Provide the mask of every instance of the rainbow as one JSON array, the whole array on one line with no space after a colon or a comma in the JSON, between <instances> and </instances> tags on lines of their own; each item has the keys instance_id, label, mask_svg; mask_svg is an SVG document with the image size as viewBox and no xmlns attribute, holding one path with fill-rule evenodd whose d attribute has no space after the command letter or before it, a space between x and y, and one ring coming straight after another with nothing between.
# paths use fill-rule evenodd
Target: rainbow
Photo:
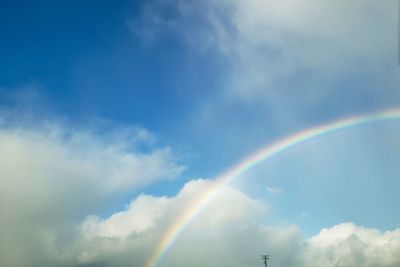
<instances>
[{"instance_id":1,"label":"rainbow","mask_svg":"<svg viewBox=\"0 0 400 267\"><path fill-rule=\"evenodd\" d=\"M274 156L294 146L305 142L313 138L319 137L342 129L375 122L396 119L400 119L400 108L396 108L379 112L354 116L318 126L301 131L266 146L237 164L224 173L213 180L212 185L199 195L193 202L188 204L187 206L165 231L157 245L150 255L145 263L144 267L156 267L161 259L186 227L190 224L195 217L201 212L220 190L237 177L261 162Z\"/></svg>"}]
</instances>

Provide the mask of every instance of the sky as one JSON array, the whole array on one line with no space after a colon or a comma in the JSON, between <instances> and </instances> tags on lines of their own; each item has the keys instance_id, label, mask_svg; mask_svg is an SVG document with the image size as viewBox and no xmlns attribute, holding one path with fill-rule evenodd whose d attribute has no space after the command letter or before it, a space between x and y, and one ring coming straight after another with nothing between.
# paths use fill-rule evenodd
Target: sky
<instances>
[{"instance_id":1,"label":"sky","mask_svg":"<svg viewBox=\"0 0 400 267\"><path fill-rule=\"evenodd\" d=\"M0 265L5 267L46 266L100 267L263 266L261 255L270 254L269 266L323 267L381 266L392 267L400 265L400 217L398 189L400 185L400 82L398 0L195 0L46 1L0 0Z\"/></svg>"}]
</instances>

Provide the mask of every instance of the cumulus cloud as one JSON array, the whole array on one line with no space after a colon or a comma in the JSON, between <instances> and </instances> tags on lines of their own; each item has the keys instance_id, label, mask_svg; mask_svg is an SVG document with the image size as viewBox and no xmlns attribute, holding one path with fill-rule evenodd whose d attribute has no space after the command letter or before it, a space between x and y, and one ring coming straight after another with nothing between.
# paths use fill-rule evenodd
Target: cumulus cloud
<instances>
[{"instance_id":1,"label":"cumulus cloud","mask_svg":"<svg viewBox=\"0 0 400 267\"><path fill-rule=\"evenodd\" d=\"M400 262L400 230L388 231L383 233L375 229L370 229L357 226L351 223L344 223L328 229L324 229L317 235L311 238L308 243L308 247L306 253L306 262L311 263L315 266L338 266L342 267L361 266L386 266L390 267L399 266Z\"/></svg>"},{"instance_id":2,"label":"cumulus cloud","mask_svg":"<svg viewBox=\"0 0 400 267\"><path fill-rule=\"evenodd\" d=\"M128 139L124 138L118 139L124 135L117 135L118 138L107 140L111 143L104 142L102 138L88 132L76 131L65 131L53 125L42 131L19 129L3 129L0 133L2 149L1 154L2 162L6 162L2 169L8 176L14 176L14 179L8 178L14 183L22 183L24 178L36 176L44 183L52 179L58 179L62 181L61 177L70 176L71 183L77 178L95 184L100 180L104 190L111 190L133 189L161 179L176 177L184 170L183 166L176 165L170 148L156 148L147 154L137 151L130 151L129 145L143 138L143 132L139 131ZM77 172L78 169L79 175L67 172ZM45 169L45 176L41 173ZM67 174L62 174L64 170Z\"/></svg>"},{"instance_id":3,"label":"cumulus cloud","mask_svg":"<svg viewBox=\"0 0 400 267\"><path fill-rule=\"evenodd\" d=\"M119 162L126 157L140 161L146 155L158 155L155 149L147 153L132 151L103 142L101 138L84 133L85 139L76 134L68 136L59 133L12 128L2 129L0 134L1 182L0 207L1 215L0 264L4 266L142 266L160 240L168 226L174 223L180 213L190 207L191 203L212 186L212 181L200 179L187 182L176 196L167 197L142 194L134 198L127 207L108 216L102 215L105 206L115 198L115 193L125 192L125 187L113 186L116 172L112 164L118 164L119 176L129 180L125 185L132 190L156 179L178 175L182 168L171 157L156 159L164 164L148 163L148 159L135 166L160 168L155 176L150 172L139 172L141 179L150 179L145 182L132 179L135 173L130 160ZM218 194L182 233L162 260L161 266L245 266L261 264L258 256L268 251L272 256L270 263L274 266L377 266L391 267L399 265L400 237L399 230L383 233L377 230L365 228L349 223L322 230L319 234L307 240L303 237L299 228L294 225L284 226L269 226L264 220L268 205L263 201L255 199L235 188L229 186L222 189Z\"/></svg>"},{"instance_id":4,"label":"cumulus cloud","mask_svg":"<svg viewBox=\"0 0 400 267\"><path fill-rule=\"evenodd\" d=\"M89 131L68 129L60 125L49 124L40 128L42 130L13 126L5 126L0 129L0 209L1 213L0 226L2 237L0 241L0 266L31 266L35 264L53 265L61 249L72 241L71 234L79 221L92 212L104 212L110 209L110 205L128 193L136 192L139 188L157 181L179 177L184 169L183 165L179 164L176 157L169 148L148 148L147 153L138 149L138 143L142 143L147 133L140 129L131 131L129 135L115 133L114 139L110 136L105 138Z\"/></svg>"},{"instance_id":5,"label":"cumulus cloud","mask_svg":"<svg viewBox=\"0 0 400 267\"><path fill-rule=\"evenodd\" d=\"M270 264L274 266L339 266L343 267L360 266L385 266L390 267L399 265L400 234L399 230L384 232L359 226L352 223L346 223L327 228L309 239L304 238L297 226L272 227L257 221L265 204L257 200L252 199L236 189L228 187L222 190L218 196L194 221L178 238L161 262L159 266L182 266L190 264L192 266L245 266L261 264L258 256L267 252L272 255ZM133 201L126 210L115 214L106 219L90 216L83 222L82 228L84 239L80 240L82 246L75 257L82 264L98 264L102 266L141 266L159 240L167 225L173 223L179 213L194 199L212 184L207 180L195 180L187 183L175 197L166 198L142 195Z\"/></svg>"},{"instance_id":6,"label":"cumulus cloud","mask_svg":"<svg viewBox=\"0 0 400 267\"><path fill-rule=\"evenodd\" d=\"M299 233L297 228L284 229L268 227L255 224L255 220L263 213L265 204L248 196L234 188L227 187L222 189L204 211L200 213L190 225L182 234L162 262L163 266L180 266L189 262L194 266L218 266L224 263L222 259L234 251L247 251L240 255L239 262L241 264L254 260L253 248L261 253L267 244L276 243L276 247L284 246L284 242L293 235L298 240ZM168 226L174 223L179 214L189 206L196 199L211 187L213 183L207 180L198 179L188 182L176 196L168 198L143 195L132 201L125 211L119 212L105 219L90 215L82 224L81 229L84 239L80 240L81 247L75 258L82 264L96 263L101 265L117 255L121 260L113 261L113 266L128 266L128 262L132 262L136 266L141 266L154 248Z\"/></svg>"}]
</instances>

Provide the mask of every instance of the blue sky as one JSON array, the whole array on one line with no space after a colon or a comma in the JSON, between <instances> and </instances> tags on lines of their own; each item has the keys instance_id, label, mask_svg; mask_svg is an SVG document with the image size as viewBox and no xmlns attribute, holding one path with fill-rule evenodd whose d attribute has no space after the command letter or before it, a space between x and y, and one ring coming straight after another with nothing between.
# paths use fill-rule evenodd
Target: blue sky
<instances>
[{"instance_id":1,"label":"blue sky","mask_svg":"<svg viewBox=\"0 0 400 267\"><path fill-rule=\"evenodd\" d=\"M150 251L165 226L185 201L188 190L194 194L221 173L265 145L307 128L354 115L400 108L400 68L398 64L397 12L396 1L353 0L349 1L283 0L224 0L220 1L162 0L134 1L5 1L0 1L0 146L3 171L1 181L5 201L0 210L11 215L0 227L8 228L18 221L15 231L19 233L15 243L27 239L34 243L43 237L28 233L23 221L42 216L33 227L47 233L60 249L69 251L68 257L57 252L46 253L46 243L39 246L23 245L28 254L39 255L34 263L48 265L63 262L70 266L124 266L129 256L123 248L104 252L108 257L100 258L102 249L93 241L97 238L119 238L126 234L139 252ZM207 218L222 209L233 210L238 207L238 212L219 217L221 225L230 225L221 238L225 240L243 235L251 239L252 234L267 228L264 241L280 239L279 244L297 228L294 239L320 240L319 231L326 227L333 236L339 231L354 231L359 237L370 236L371 229L392 230L400 226L397 206L400 168L396 159L400 157L399 119L347 129L307 142L257 166L232 184L199 223L190 227L204 233L204 245L213 225ZM186 249L184 244L194 238L189 232L164 264L176 266L176 261ZM3 266L26 266L26 262L13 254L4 261ZM229 228L235 223L246 225L260 224L259 228L243 232ZM311 240L307 249L299 254L323 257L324 250L315 251ZM222 254L230 252L225 242L215 244ZM5 254L13 237L0 244ZM143 247L136 245L140 237L148 241ZM28 212L24 207L33 201L35 208ZM138 255L137 267L146 261ZM276 266L287 263L281 257ZM283 227L278 232L267 227ZM73 238L64 241L69 232ZM69 230L60 232L61 225Z\"/></svg>"}]
</instances>

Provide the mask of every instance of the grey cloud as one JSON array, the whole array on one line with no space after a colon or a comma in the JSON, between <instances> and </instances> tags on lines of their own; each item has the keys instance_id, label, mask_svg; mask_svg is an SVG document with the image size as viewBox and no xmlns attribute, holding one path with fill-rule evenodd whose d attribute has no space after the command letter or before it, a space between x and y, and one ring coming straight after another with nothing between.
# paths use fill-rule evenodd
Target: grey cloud
<instances>
[{"instance_id":1,"label":"grey cloud","mask_svg":"<svg viewBox=\"0 0 400 267\"><path fill-rule=\"evenodd\" d=\"M219 109L222 103L240 102L252 105L259 102L277 112L281 117L288 113L307 114L308 110L317 110L321 108L321 101L327 104L323 107L338 104L331 100L347 97L351 99L356 96L366 99L373 99L383 105L385 102L398 103L400 96L397 89L400 82L398 73L397 56L397 12L396 1L355 0L347 1L288 0L278 1L248 0L201 1L178 0L174 1L151 1L146 4L146 12L143 16L142 32L170 32L191 46L193 50L201 53L216 52L227 62L225 70L219 70L223 85L215 94L214 105L207 104L203 109ZM163 21L164 13L171 8L175 10L165 28L155 22ZM354 82L349 90L350 82ZM343 108L351 109L350 105Z\"/></svg>"},{"instance_id":2,"label":"grey cloud","mask_svg":"<svg viewBox=\"0 0 400 267\"><path fill-rule=\"evenodd\" d=\"M68 130L59 125L52 124L39 130L20 127L3 127L0 131L0 225L1 233L0 248L0 266L56 266L68 265L72 263L66 249L73 242L78 224L87 214L109 210L110 205L125 195L153 182L180 176L185 167L177 163L176 158L169 148L154 148L145 153L135 150L135 146L128 145L137 142L134 133L127 139L116 142L108 142L99 136L88 131ZM137 131L139 140L143 139L143 131Z\"/></svg>"},{"instance_id":3,"label":"grey cloud","mask_svg":"<svg viewBox=\"0 0 400 267\"><path fill-rule=\"evenodd\" d=\"M200 179L188 182L175 197L159 197L147 195L137 196L125 209L105 218L95 215L98 211L92 207L106 204L111 198L103 187L109 185L101 167L97 172L95 156L89 168L85 167L92 153L79 154L81 146L71 146L69 142L43 134L20 130L1 130L1 178L0 227L2 237L0 241L0 264L4 266L142 266L168 226L175 221L178 215L211 186L212 182ZM400 238L398 230L383 233L377 230L360 227L353 224L342 224L323 230L317 235L308 240L303 237L299 228L295 226L272 227L265 224L259 219L265 215L267 203L254 199L235 188L225 187L194 220L183 232L162 260L159 266L247 266L261 264L259 256L267 252L271 254L271 266L336 266L347 267L364 265L390 267L399 265ZM98 139L95 146L86 143L87 151L107 150ZM131 186L142 186L141 182ZM167 167L164 174L171 172Z\"/></svg>"}]
</instances>

